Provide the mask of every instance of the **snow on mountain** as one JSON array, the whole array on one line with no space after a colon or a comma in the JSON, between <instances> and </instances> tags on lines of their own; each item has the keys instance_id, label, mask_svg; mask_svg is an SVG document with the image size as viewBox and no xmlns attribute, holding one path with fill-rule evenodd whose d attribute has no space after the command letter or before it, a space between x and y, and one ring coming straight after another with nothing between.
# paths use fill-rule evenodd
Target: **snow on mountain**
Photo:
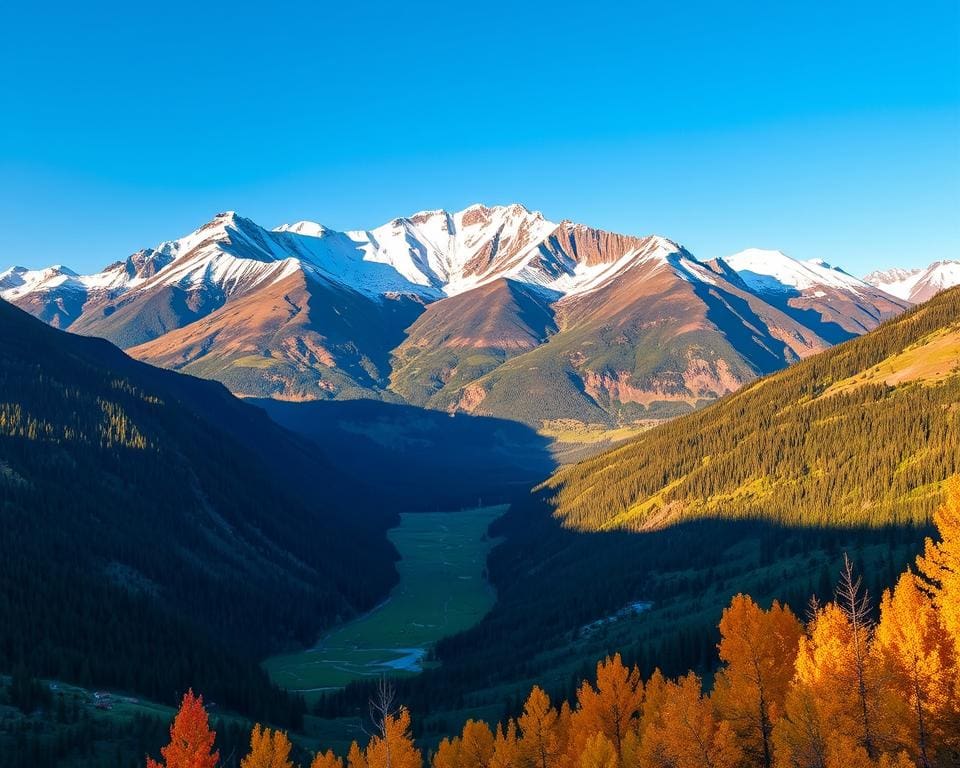
<instances>
[{"instance_id":1,"label":"snow on mountain","mask_svg":"<svg viewBox=\"0 0 960 768\"><path fill-rule=\"evenodd\" d=\"M908 270L897 268L872 272L865 276L864 281L890 294L915 303L926 301L940 291L960 284L960 262L948 260L935 262L927 267Z\"/></svg>"},{"instance_id":2,"label":"snow on mountain","mask_svg":"<svg viewBox=\"0 0 960 768\"><path fill-rule=\"evenodd\" d=\"M177 290L197 297L205 312L263 285L270 285L297 273L378 300L397 295L411 295L426 302L457 295L504 277L537 288L556 298L594 291L632 268L655 262L687 281L712 283L716 275L675 242L661 236L633 237L611 233L566 221L557 224L521 205L493 206L474 204L459 212L425 211L393 220L373 229L342 232L305 220L267 230L232 211L221 213L189 235L140 251L94 275L78 275L62 266L33 271L17 267L0 274L0 296L23 305L41 306L44 296L70 292L69 311L60 297L61 321L68 324L88 306L122 299L128 305L136 294L150 295L156 289ZM752 290L768 293L800 291L816 296L830 289L856 294L874 291L868 284L819 260L799 261L773 250L747 249L724 260ZM943 285L954 279L945 267L939 280Z\"/></svg>"},{"instance_id":3,"label":"snow on mountain","mask_svg":"<svg viewBox=\"0 0 960 768\"><path fill-rule=\"evenodd\" d=\"M430 299L459 294L523 267L523 258L557 226L537 212L532 212L519 205L486 207L482 205L473 205L462 211L451 213L440 210L419 212L409 217L397 218L377 228L339 233L312 222L300 222L275 228L276 233L295 233L322 239L326 247L306 242L300 244L314 256L313 260L329 274L364 292L382 293L391 290L412 290ZM366 279L373 269L356 263L387 265L407 284L385 285L382 276L371 285Z\"/></svg>"},{"instance_id":4,"label":"snow on mountain","mask_svg":"<svg viewBox=\"0 0 960 768\"><path fill-rule=\"evenodd\" d=\"M752 248L737 253L723 259L751 289L766 292L790 292L821 288L830 288L857 293L870 288L865 282L819 259L801 261L791 258L781 251Z\"/></svg>"},{"instance_id":5,"label":"snow on mountain","mask_svg":"<svg viewBox=\"0 0 960 768\"><path fill-rule=\"evenodd\" d=\"M11 301L31 293L42 291L50 291L58 289L65 289L84 290L83 279L70 269L61 265L55 265L43 269L31 270L18 266L12 267L0 273L0 297Z\"/></svg>"},{"instance_id":6,"label":"snow on mountain","mask_svg":"<svg viewBox=\"0 0 960 768\"><path fill-rule=\"evenodd\" d=\"M892 295L902 299L908 299L914 286L925 270L919 268L910 270L898 268L893 268L886 270L878 270L865 275L864 281Z\"/></svg>"}]
</instances>

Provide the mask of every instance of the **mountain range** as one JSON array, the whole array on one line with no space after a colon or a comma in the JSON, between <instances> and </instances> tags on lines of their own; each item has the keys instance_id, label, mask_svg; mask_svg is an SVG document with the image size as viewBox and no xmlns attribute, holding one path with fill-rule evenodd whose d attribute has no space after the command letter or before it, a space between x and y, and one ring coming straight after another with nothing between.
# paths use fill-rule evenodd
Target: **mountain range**
<instances>
[{"instance_id":1,"label":"mountain range","mask_svg":"<svg viewBox=\"0 0 960 768\"><path fill-rule=\"evenodd\" d=\"M864 281L899 298L908 300L912 303L921 303L928 300L941 291L960 284L960 261L943 260L934 262L927 267L907 270L899 268L872 272L864 277Z\"/></svg>"},{"instance_id":2,"label":"mountain range","mask_svg":"<svg viewBox=\"0 0 960 768\"><path fill-rule=\"evenodd\" d=\"M733 391L760 376L865 332L910 307L911 301L820 261L797 261L780 252L751 249L723 259L701 260L665 236L626 236L567 221L554 223L520 205L472 206L458 212L424 211L369 230L340 232L306 220L268 230L232 212L222 213L187 236L144 249L94 275L80 275L61 265L35 271L14 267L0 274L0 296L56 327L109 340L145 362L219 381L240 396L295 400L374 398L442 410L508 418L536 425L569 422L607 425L676 416Z\"/></svg>"}]
</instances>

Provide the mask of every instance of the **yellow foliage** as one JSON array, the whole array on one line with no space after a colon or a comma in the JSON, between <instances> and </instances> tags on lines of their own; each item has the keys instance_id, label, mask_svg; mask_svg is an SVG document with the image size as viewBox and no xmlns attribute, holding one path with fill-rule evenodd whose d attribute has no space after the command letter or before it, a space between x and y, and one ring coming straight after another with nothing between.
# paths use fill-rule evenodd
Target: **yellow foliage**
<instances>
[{"instance_id":1,"label":"yellow foliage","mask_svg":"<svg viewBox=\"0 0 960 768\"><path fill-rule=\"evenodd\" d=\"M713 699L721 716L731 724L748 756L749 764L771 768L773 756L772 735L774 724L781 718L802 632L801 624L788 607L775 602L769 611L763 611L749 596L738 594L724 611L719 626L722 640L718 646L720 659L725 665L718 673L715 681Z\"/></svg>"},{"instance_id":2,"label":"yellow foliage","mask_svg":"<svg viewBox=\"0 0 960 768\"><path fill-rule=\"evenodd\" d=\"M618 653L597 663L596 688L585 680L577 692L578 709L574 719L574 729L590 734L601 733L612 744L618 759L622 756L623 741L638 720L643 699L643 688L639 671L636 667L629 669L622 663L621 657Z\"/></svg>"},{"instance_id":3,"label":"yellow foliage","mask_svg":"<svg viewBox=\"0 0 960 768\"><path fill-rule=\"evenodd\" d=\"M409 711L402 707L397 715L387 715L384 720L384 736L376 735L372 737L364 753L365 768L422 768L422 756L420 750L415 747L410 731L411 721Z\"/></svg>"},{"instance_id":4,"label":"yellow foliage","mask_svg":"<svg viewBox=\"0 0 960 768\"><path fill-rule=\"evenodd\" d=\"M241 768L293 768L293 764L289 757L292 745L285 733L267 728L262 728L258 723L252 730L250 740L250 752L241 761Z\"/></svg>"},{"instance_id":5,"label":"yellow foliage","mask_svg":"<svg viewBox=\"0 0 960 768\"><path fill-rule=\"evenodd\" d=\"M336 755L333 751L328 749L326 752L316 754L310 764L310 768L344 768L344 762L342 758Z\"/></svg>"}]
</instances>

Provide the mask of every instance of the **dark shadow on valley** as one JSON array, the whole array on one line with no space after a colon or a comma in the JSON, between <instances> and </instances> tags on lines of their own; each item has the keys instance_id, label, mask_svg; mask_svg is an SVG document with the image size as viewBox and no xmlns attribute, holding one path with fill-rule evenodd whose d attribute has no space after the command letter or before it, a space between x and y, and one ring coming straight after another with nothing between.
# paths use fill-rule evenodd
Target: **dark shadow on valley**
<instances>
[{"instance_id":1,"label":"dark shadow on valley","mask_svg":"<svg viewBox=\"0 0 960 768\"><path fill-rule=\"evenodd\" d=\"M709 679L717 665L718 620L733 595L744 592L766 607L775 599L785 602L803 619L811 596L832 601L844 553L849 553L870 594L875 612L880 596L921 550L928 529L893 525L880 528L796 526L761 520L727 519L692 520L650 532L579 532L562 527L542 492L516 500L509 512L491 525L491 533L506 538L488 557L489 577L499 597L492 611L475 627L439 642L436 652L437 667L398 682L398 699L411 708L422 734L429 738L442 719L429 720L428 714L458 709L465 701L476 707L491 707L498 717L517 716L532 679L539 681L555 700L573 697L579 680L590 678L597 660L616 651L648 677L656 667L671 677L692 669ZM316 711L322 717L361 713L371 692L366 683L355 683L321 701ZM654 608L621 630L603 622L637 601L651 601Z\"/></svg>"},{"instance_id":2,"label":"dark shadow on valley","mask_svg":"<svg viewBox=\"0 0 960 768\"><path fill-rule=\"evenodd\" d=\"M549 441L527 425L503 419L442 412L403 404L394 404L371 400L293 402L259 399L249 401L266 411L278 424L315 442L336 468L354 478L394 511L443 511L511 501L516 495L525 496L533 486L547 477L557 466L549 450Z\"/></svg>"}]
</instances>

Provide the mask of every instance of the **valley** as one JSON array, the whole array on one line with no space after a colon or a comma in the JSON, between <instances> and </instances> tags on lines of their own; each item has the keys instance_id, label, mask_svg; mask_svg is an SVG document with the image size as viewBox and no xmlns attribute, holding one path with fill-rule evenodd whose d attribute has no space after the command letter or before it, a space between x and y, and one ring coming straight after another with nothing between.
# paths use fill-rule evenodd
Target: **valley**
<instances>
[{"instance_id":1,"label":"valley","mask_svg":"<svg viewBox=\"0 0 960 768\"><path fill-rule=\"evenodd\" d=\"M0 144L0 768L960 768L960 0L913 3L237 3L5 3Z\"/></svg>"},{"instance_id":2,"label":"valley","mask_svg":"<svg viewBox=\"0 0 960 768\"><path fill-rule=\"evenodd\" d=\"M433 664L429 659L433 644L443 638L468 629L482 619L496 601L493 590L486 579L486 557L497 541L487 534L490 524L506 511L506 505L448 512L402 513L399 525L387 533L397 550L399 581L385 601L365 614L325 634L315 647L296 653L271 657L263 664L271 679L286 689L304 695L309 705L315 703L319 695L357 680L414 674Z\"/></svg>"}]
</instances>

